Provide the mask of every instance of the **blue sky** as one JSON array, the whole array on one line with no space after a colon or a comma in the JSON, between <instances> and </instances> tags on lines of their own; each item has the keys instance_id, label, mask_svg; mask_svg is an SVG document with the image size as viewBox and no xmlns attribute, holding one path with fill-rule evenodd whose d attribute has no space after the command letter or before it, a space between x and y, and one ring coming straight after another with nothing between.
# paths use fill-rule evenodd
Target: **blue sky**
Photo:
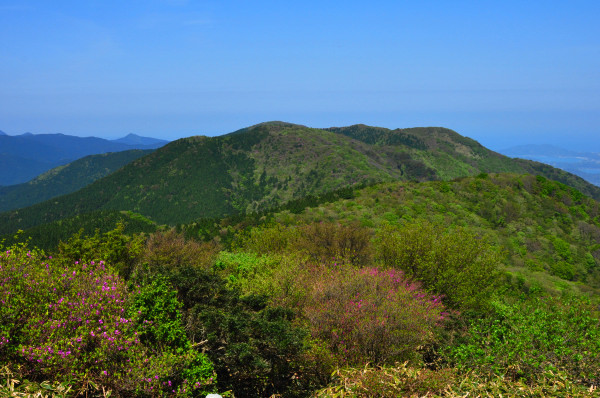
<instances>
[{"instance_id":1,"label":"blue sky","mask_svg":"<svg viewBox=\"0 0 600 398\"><path fill-rule=\"evenodd\" d=\"M554 143L568 147L600 150L600 23L600 1L369 1L198 1L186 0L70 1L0 0L0 129L11 135L27 132L58 133L115 138L131 133L169 139L198 134L217 135L268 120L281 120L317 127L340 126L361 123L386 127L445 126L495 149L526 143Z\"/></svg>"}]
</instances>

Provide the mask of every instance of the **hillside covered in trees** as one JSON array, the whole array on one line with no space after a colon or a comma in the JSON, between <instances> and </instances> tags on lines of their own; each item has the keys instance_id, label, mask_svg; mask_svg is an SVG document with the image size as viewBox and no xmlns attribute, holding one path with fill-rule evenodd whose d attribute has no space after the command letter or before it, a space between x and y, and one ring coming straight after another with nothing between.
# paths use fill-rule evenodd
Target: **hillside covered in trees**
<instances>
[{"instance_id":1,"label":"hillside covered in trees","mask_svg":"<svg viewBox=\"0 0 600 398\"><path fill-rule=\"evenodd\" d=\"M217 137L191 137L173 142L76 192L28 207L0 214L0 234L5 234L89 212L101 210L134 211L157 223L173 225L207 217L221 217L233 214L263 211L309 195L317 195L350 186L387 181L414 181L445 180L487 172L507 172L539 174L574 187L589 196L600 199L600 189L569 173L535 162L511 159L486 149L476 142L445 128L421 128L390 130L361 125L325 130L271 121Z\"/></svg>"},{"instance_id":2,"label":"hillside covered in trees","mask_svg":"<svg viewBox=\"0 0 600 398\"><path fill-rule=\"evenodd\" d=\"M90 155L67 164L52 169L25 183L0 187L0 212L29 206L59 196L74 192L119 169L132 161L152 152L152 150L128 150L126 151L105 153L97 155Z\"/></svg>"},{"instance_id":3,"label":"hillside covered in trees","mask_svg":"<svg viewBox=\"0 0 600 398\"><path fill-rule=\"evenodd\" d=\"M216 139L198 137L174 142L76 193L124 176L141 176L142 164L150 175L158 161L166 187L174 187L185 167L170 151L181 150L188 162L208 147L218 156L203 158L201 163L215 172L225 163L236 172L205 176L203 181L229 181L240 192L257 189L256 196L240 196L237 208L227 201L222 210L157 222L156 215L127 207L75 213L2 237L0 256L0 381L0 395L45 391L60 396L175 396L202 397L215 392L227 397L462 397L466 396L597 397L600 374L600 202L575 187L519 168L530 167L580 183L571 176L534 163L514 162L446 129L410 129L395 131L358 126L324 132L273 122ZM330 169L315 171L318 184L310 185L311 167L301 162L301 155ZM265 180L265 185L255 184L251 190L246 175ZM295 173L284 189L268 190ZM482 172L487 167L506 168L499 172ZM355 178L352 183L335 182L342 178ZM183 203L174 192L172 202ZM190 167L190 185L196 176ZM307 146L309 151L291 150Z\"/></svg>"},{"instance_id":4,"label":"hillside covered in trees","mask_svg":"<svg viewBox=\"0 0 600 398\"><path fill-rule=\"evenodd\" d=\"M147 233L128 233L122 225L105 233L75 234L44 254L22 243L27 233L5 244L0 261L3 275L2 346L6 374L32 381L29 388L41 388L34 381L53 380L45 387L59 391L71 387L71 395L86 386L89 395L101 394L101 386L119 395L197 396L216 391L238 397L281 396L436 396L459 397L468 393L513 396L594 396L599 374L598 296L600 261L600 203L567 186L531 175L483 174L451 181L385 183L295 202L275 212L201 221L171 229L146 223ZM73 300L85 292L86 302L95 309L105 286L121 293L114 305L92 313ZM58 333L45 334L43 327L60 321L63 302L75 313ZM111 311L120 314L117 322L106 323ZM103 338L117 332L114 343L105 344ZM86 282L84 275L99 275ZM70 371L69 382L61 375ZM127 352L118 349L129 343Z\"/></svg>"}]
</instances>

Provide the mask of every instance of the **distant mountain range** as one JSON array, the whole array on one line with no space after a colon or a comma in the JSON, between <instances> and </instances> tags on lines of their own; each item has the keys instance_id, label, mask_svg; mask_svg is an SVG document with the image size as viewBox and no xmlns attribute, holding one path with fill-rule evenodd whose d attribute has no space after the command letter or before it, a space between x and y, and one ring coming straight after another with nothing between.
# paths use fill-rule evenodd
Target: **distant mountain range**
<instances>
[{"instance_id":1,"label":"distant mountain range","mask_svg":"<svg viewBox=\"0 0 600 398\"><path fill-rule=\"evenodd\" d=\"M79 137L60 134L33 134L29 133L13 136L2 133L0 137L0 186L14 185L26 182L43 173L55 167L63 165L85 156L110 152L116 152L135 149L154 149L162 146L169 141L136 136L132 134L117 140L110 140L94 137Z\"/></svg>"},{"instance_id":2,"label":"distant mountain range","mask_svg":"<svg viewBox=\"0 0 600 398\"><path fill-rule=\"evenodd\" d=\"M143 146L151 148L157 148L169 142L164 140L148 137L144 137L134 134L128 134L127 136L117 139L110 141L114 142L132 146Z\"/></svg>"},{"instance_id":3,"label":"distant mountain range","mask_svg":"<svg viewBox=\"0 0 600 398\"><path fill-rule=\"evenodd\" d=\"M25 183L10 186L0 187L0 212L28 206L59 196L74 192L115 171L136 159L154 151L150 150L131 150L94 155L90 155L50 170Z\"/></svg>"},{"instance_id":4,"label":"distant mountain range","mask_svg":"<svg viewBox=\"0 0 600 398\"><path fill-rule=\"evenodd\" d=\"M600 189L571 174L541 163L520 159L512 159L487 149L475 141L448 129L435 127L390 130L362 125L337 128L320 129L280 122L268 122L217 137L195 136L174 141L75 192L24 208L0 214L0 235L91 212L109 210L132 211L160 224L176 225L204 218L262 211L311 195L320 195L341 188L387 181L411 181L448 180L492 172L528 173L559 181L596 199L600 198Z\"/></svg>"},{"instance_id":5,"label":"distant mountain range","mask_svg":"<svg viewBox=\"0 0 600 398\"><path fill-rule=\"evenodd\" d=\"M504 155L512 157L533 160L551 165L579 176L596 186L600 186L600 153L584 152L579 152L565 149L550 145L522 145L508 148L500 151Z\"/></svg>"}]
</instances>

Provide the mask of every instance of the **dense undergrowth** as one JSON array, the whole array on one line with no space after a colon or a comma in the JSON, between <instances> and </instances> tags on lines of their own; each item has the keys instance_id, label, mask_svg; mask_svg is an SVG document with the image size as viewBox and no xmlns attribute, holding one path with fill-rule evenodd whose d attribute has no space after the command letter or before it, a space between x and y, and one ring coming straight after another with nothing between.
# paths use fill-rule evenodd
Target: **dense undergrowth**
<instances>
[{"instance_id":1,"label":"dense undergrowth","mask_svg":"<svg viewBox=\"0 0 600 398\"><path fill-rule=\"evenodd\" d=\"M0 253L0 397L41 394L60 396L166 396L203 396L210 391L233 397L333 397L596 396L600 378L600 329L597 297L600 235L598 203L561 184L529 176L484 176L447 182L382 184L299 211L282 210L276 213L219 222L162 230L149 234L129 234L121 225L107 233L74 234L55 249L43 252L27 242L4 244Z\"/></svg>"}]
</instances>

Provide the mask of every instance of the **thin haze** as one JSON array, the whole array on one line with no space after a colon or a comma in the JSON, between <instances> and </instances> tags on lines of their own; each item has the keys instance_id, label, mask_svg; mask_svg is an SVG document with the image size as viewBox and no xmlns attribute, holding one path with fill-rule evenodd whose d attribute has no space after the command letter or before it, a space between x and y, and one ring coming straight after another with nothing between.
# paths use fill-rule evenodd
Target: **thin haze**
<instances>
[{"instance_id":1,"label":"thin haze","mask_svg":"<svg viewBox=\"0 0 600 398\"><path fill-rule=\"evenodd\" d=\"M0 5L0 129L11 135L27 132L57 133L114 138L130 133L169 139L198 134L217 135L268 120L281 120L317 127L340 126L361 123L386 127L445 126L495 149L526 143L551 143L573 148L600 150L600 51L600 1L372 1L198 1L173 0L91 1L1 0Z\"/></svg>"}]
</instances>

